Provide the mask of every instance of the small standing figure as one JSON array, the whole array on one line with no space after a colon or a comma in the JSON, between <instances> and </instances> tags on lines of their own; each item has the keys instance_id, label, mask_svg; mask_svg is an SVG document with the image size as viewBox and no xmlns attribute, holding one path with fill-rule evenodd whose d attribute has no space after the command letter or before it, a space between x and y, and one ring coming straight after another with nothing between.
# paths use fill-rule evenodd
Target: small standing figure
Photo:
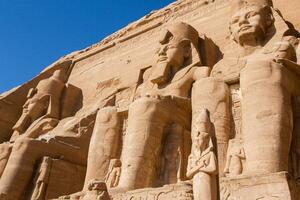
<instances>
[{"instance_id":1,"label":"small standing figure","mask_svg":"<svg viewBox=\"0 0 300 200\"><path fill-rule=\"evenodd\" d=\"M242 148L242 143L241 141L237 139L232 139L234 140L230 140L229 145L227 157L226 164L224 171L224 172L226 175L227 176L236 176L242 174L243 168L243 161L245 158L245 154L243 146Z\"/></svg>"},{"instance_id":2,"label":"small standing figure","mask_svg":"<svg viewBox=\"0 0 300 200\"><path fill-rule=\"evenodd\" d=\"M199 132L199 134L193 139L192 152L189 158L188 166L187 171L187 178L193 179L193 191L195 200L216 200L217 198L216 184L217 164L215 153L214 154L213 150L210 134L206 132Z\"/></svg>"},{"instance_id":3,"label":"small standing figure","mask_svg":"<svg viewBox=\"0 0 300 200\"><path fill-rule=\"evenodd\" d=\"M110 162L109 170L106 177L106 181L108 188L112 188L117 186L119 182L121 171L121 166L122 164L120 159L112 159Z\"/></svg>"}]
</instances>

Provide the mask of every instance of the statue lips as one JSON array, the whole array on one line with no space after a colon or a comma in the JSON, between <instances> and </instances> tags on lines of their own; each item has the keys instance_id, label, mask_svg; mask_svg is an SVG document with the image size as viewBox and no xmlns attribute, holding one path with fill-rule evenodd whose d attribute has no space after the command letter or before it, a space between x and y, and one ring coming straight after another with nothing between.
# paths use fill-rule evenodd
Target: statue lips
<instances>
[{"instance_id":1,"label":"statue lips","mask_svg":"<svg viewBox=\"0 0 300 200\"><path fill-rule=\"evenodd\" d=\"M159 56L158 58L158 62L164 62L168 60L168 57L166 56Z\"/></svg>"},{"instance_id":2,"label":"statue lips","mask_svg":"<svg viewBox=\"0 0 300 200\"><path fill-rule=\"evenodd\" d=\"M247 30L253 27L249 25L243 25L245 26L241 26L241 27L238 31L239 33Z\"/></svg>"}]
</instances>

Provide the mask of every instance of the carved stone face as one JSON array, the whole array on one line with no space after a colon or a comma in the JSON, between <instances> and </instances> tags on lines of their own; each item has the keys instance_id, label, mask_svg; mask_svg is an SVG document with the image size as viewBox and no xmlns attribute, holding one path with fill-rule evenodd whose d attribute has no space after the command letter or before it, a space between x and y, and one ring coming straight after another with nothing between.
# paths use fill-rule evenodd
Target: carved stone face
<instances>
[{"instance_id":1,"label":"carved stone face","mask_svg":"<svg viewBox=\"0 0 300 200\"><path fill-rule=\"evenodd\" d=\"M243 46L245 45L249 45L248 43L254 43L258 44L265 39L265 35L269 26L272 24L272 18L271 14L268 10L263 7L252 5L254 6L246 6L242 8L232 16L230 23L230 27L231 35L236 42Z\"/></svg>"},{"instance_id":2,"label":"carved stone face","mask_svg":"<svg viewBox=\"0 0 300 200\"><path fill-rule=\"evenodd\" d=\"M190 59L192 55L192 51L191 44L196 47L198 43L198 37L199 37L198 33L195 29L188 25L184 23L179 23L165 31L160 40L160 46L157 52L157 61L156 65L151 73L150 78L151 82L155 84L162 85L168 83L175 74L178 71L182 68L188 63L184 62Z\"/></svg>"},{"instance_id":3,"label":"carved stone face","mask_svg":"<svg viewBox=\"0 0 300 200\"><path fill-rule=\"evenodd\" d=\"M162 44L158 52L158 62L167 62L171 65L178 66L183 66L185 59L189 58L191 55L191 45L190 41L186 40L185 40L178 42L174 42L173 43L172 38L170 42L166 44Z\"/></svg>"},{"instance_id":4,"label":"carved stone face","mask_svg":"<svg viewBox=\"0 0 300 200\"><path fill-rule=\"evenodd\" d=\"M206 149L208 147L209 143L209 134L204 132L201 132L197 138L196 137L196 141L195 143L196 149L202 150L202 151Z\"/></svg>"},{"instance_id":5,"label":"carved stone face","mask_svg":"<svg viewBox=\"0 0 300 200\"><path fill-rule=\"evenodd\" d=\"M172 36L169 41L165 43L162 43L157 53L158 59L157 57L157 62L155 70L152 72L151 77L152 75L151 80L153 83L159 84L163 84L169 81L174 74L184 66L184 64L185 60L189 58L191 55L191 42L188 40L182 40L178 42L175 41L174 42Z\"/></svg>"}]
</instances>

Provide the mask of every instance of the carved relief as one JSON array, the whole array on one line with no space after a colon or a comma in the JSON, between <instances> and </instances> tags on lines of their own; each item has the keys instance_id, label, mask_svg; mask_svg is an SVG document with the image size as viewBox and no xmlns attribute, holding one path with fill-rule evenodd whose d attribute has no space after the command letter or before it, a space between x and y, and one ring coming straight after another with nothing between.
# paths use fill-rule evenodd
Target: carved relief
<instances>
[{"instance_id":1,"label":"carved relief","mask_svg":"<svg viewBox=\"0 0 300 200\"><path fill-rule=\"evenodd\" d=\"M122 165L121 160L117 159L112 159L110 162L110 164L107 175L106 176L106 183L108 186L108 188L112 188L117 186L119 182L121 171L121 167Z\"/></svg>"},{"instance_id":2,"label":"carved relief","mask_svg":"<svg viewBox=\"0 0 300 200\"><path fill-rule=\"evenodd\" d=\"M239 84L233 84L235 85L230 85L231 99L231 111L232 115L231 130L231 136L233 136L236 138L242 138L241 127L242 129L242 119L241 114L242 116L241 105L241 93L240 89Z\"/></svg>"},{"instance_id":3,"label":"carved relief","mask_svg":"<svg viewBox=\"0 0 300 200\"><path fill-rule=\"evenodd\" d=\"M243 146L243 142L239 139L231 139L229 143L227 154L226 166L225 167L224 172L227 177L231 177L232 176L234 177L238 175L242 174L243 170L243 163L245 159L245 154Z\"/></svg>"}]
</instances>

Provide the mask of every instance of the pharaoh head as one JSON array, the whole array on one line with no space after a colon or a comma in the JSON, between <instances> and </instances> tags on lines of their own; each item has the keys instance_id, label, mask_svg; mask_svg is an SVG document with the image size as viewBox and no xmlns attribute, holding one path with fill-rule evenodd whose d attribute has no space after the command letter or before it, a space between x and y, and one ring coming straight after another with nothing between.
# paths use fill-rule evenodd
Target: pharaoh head
<instances>
[{"instance_id":1,"label":"pharaoh head","mask_svg":"<svg viewBox=\"0 0 300 200\"><path fill-rule=\"evenodd\" d=\"M210 144L210 134L206 132L200 132L200 133L195 139L195 149L201 150L202 151L208 148Z\"/></svg>"},{"instance_id":2,"label":"pharaoh head","mask_svg":"<svg viewBox=\"0 0 300 200\"><path fill-rule=\"evenodd\" d=\"M191 26L182 22L174 24L167 29L162 36L160 40L160 47L157 53L158 58L157 59L157 63L155 69L153 70L150 78L153 83L161 84L167 82L172 74L177 72L180 69L185 66L186 62L191 59L192 53L192 45L197 49L199 36L197 31Z\"/></svg>"},{"instance_id":3,"label":"pharaoh head","mask_svg":"<svg viewBox=\"0 0 300 200\"><path fill-rule=\"evenodd\" d=\"M64 82L66 81L66 74L65 69L59 69L55 71L54 72L52 76L53 78L61 81Z\"/></svg>"},{"instance_id":4,"label":"pharaoh head","mask_svg":"<svg viewBox=\"0 0 300 200\"><path fill-rule=\"evenodd\" d=\"M268 30L273 24L274 20L271 8L272 4L269 0L231 0L232 6L231 18L229 26L230 31L232 39L238 43L242 46L256 46L262 43L265 39L266 34Z\"/></svg>"}]
</instances>

